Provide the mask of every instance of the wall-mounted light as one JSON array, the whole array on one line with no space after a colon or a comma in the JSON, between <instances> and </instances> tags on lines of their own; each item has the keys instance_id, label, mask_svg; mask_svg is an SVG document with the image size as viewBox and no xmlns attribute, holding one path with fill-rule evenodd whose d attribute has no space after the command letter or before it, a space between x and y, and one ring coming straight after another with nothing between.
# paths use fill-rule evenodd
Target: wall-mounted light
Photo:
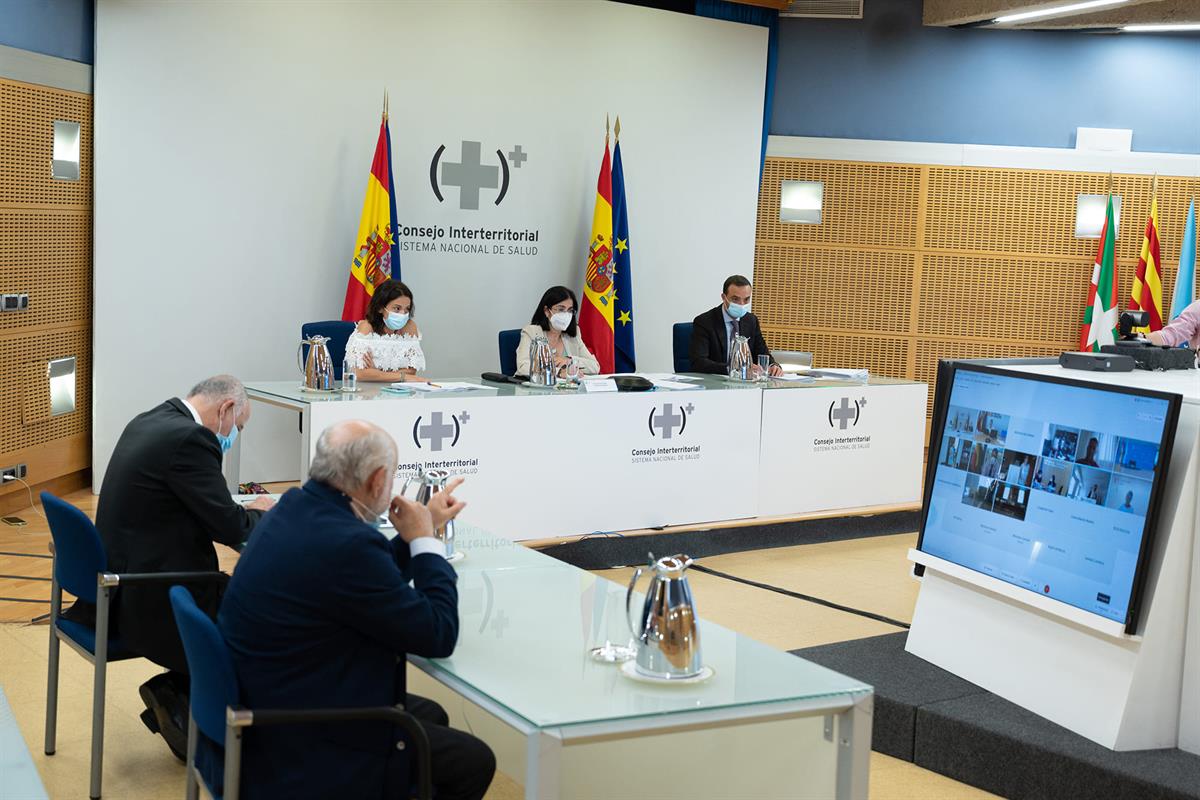
<instances>
[{"instance_id":1,"label":"wall-mounted light","mask_svg":"<svg viewBox=\"0 0 1200 800\"><path fill-rule=\"evenodd\" d=\"M67 121L54 121L53 130L52 178L61 180L76 181L80 180L80 123Z\"/></svg>"},{"instance_id":2,"label":"wall-mounted light","mask_svg":"<svg viewBox=\"0 0 1200 800\"><path fill-rule=\"evenodd\" d=\"M811 224L820 224L822 217L823 193L823 181L782 181L780 191L780 221L788 223Z\"/></svg>"},{"instance_id":3,"label":"wall-mounted light","mask_svg":"<svg viewBox=\"0 0 1200 800\"><path fill-rule=\"evenodd\" d=\"M1078 194L1077 199L1075 226L1075 237L1085 239L1100 239L1106 220L1108 194ZM1115 227L1114 238L1119 231L1120 223L1121 197L1117 195L1112 195Z\"/></svg>"},{"instance_id":4,"label":"wall-mounted light","mask_svg":"<svg viewBox=\"0 0 1200 800\"><path fill-rule=\"evenodd\" d=\"M48 362L47 369L51 406L51 417L74 412L76 408L75 396L76 392L76 357L70 356L52 360Z\"/></svg>"},{"instance_id":5,"label":"wall-mounted light","mask_svg":"<svg viewBox=\"0 0 1200 800\"><path fill-rule=\"evenodd\" d=\"M1053 16L1066 15L1102 7L1122 4L1130 0L1087 0L1083 2L1077 2L1058 6L1011 14L998 17L993 20L991 24L1008 24Z\"/></svg>"},{"instance_id":6,"label":"wall-mounted light","mask_svg":"<svg viewBox=\"0 0 1200 800\"><path fill-rule=\"evenodd\" d=\"M1180 23L1176 24L1134 24L1124 26L1120 29L1124 32L1144 33L1155 32L1177 32L1200 31L1200 23Z\"/></svg>"}]
</instances>

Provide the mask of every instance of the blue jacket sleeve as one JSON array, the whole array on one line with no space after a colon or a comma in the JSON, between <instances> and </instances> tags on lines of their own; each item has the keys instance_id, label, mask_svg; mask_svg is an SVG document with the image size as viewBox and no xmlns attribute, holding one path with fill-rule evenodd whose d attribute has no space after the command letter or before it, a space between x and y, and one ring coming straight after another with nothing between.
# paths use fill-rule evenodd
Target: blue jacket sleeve
<instances>
[{"instance_id":1,"label":"blue jacket sleeve","mask_svg":"<svg viewBox=\"0 0 1200 800\"><path fill-rule=\"evenodd\" d=\"M422 554L408 560L407 575L401 568L391 545L382 536L357 538L342 551L329 578L335 584L330 587L333 607L329 611L341 622L397 652L435 658L448 657L454 650L458 633L456 573L443 557L433 554Z\"/></svg>"}]
</instances>

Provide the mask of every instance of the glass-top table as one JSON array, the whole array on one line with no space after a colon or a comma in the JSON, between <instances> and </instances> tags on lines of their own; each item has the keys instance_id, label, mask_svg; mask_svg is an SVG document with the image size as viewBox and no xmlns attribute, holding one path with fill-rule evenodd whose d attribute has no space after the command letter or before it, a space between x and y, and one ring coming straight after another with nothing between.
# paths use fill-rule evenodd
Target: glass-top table
<instances>
[{"instance_id":1,"label":"glass-top table","mask_svg":"<svg viewBox=\"0 0 1200 800\"><path fill-rule=\"evenodd\" d=\"M704 593L696 599L704 664L714 670L711 679L688 685L663 685L627 677L619 665L595 662L589 650L606 642L626 644L632 637L625 617L627 588L475 527L460 525L455 548L466 554L455 566L459 574L460 635L455 653L448 659L410 658L413 664L448 689L500 720L525 740L526 797L579 796L581 774L593 769L615 740L638 741L640 737L655 736L656 748L670 748L675 740L693 756L703 756L705 737L735 736L753 739L757 724L771 741L780 736L774 724L808 725L811 752L798 743L806 741L802 730L794 743L765 744L763 754L782 751L753 768L776 776L779 788L796 786L788 782L798 751L826 767L831 797L865 797L872 687L704 620ZM639 757L636 748L611 765L619 775ZM564 750L593 745L587 760L571 762ZM710 796L711 775L692 785L691 796ZM578 769L565 769L567 763L581 763Z\"/></svg>"},{"instance_id":2,"label":"glass-top table","mask_svg":"<svg viewBox=\"0 0 1200 800\"><path fill-rule=\"evenodd\" d=\"M582 396L588 394L580 388L549 388L485 381L477 377L431 378L434 383L455 382L476 384L479 388L459 392L430 394L414 391L410 393L398 393L389 390L390 384L382 382L359 382L357 392L347 393L336 390L328 392L303 390L301 380L271 381L253 381L246 384L247 391L256 399L282 401L290 405L331 402L424 399L454 397L511 397L556 395L563 396ZM735 391L797 389L820 387L864 385L861 381L849 381L821 378L805 381L774 379L744 382L714 375L686 374L693 390L712 390ZM909 384L914 381L871 375L865 385L878 386ZM656 388L657 393L687 390Z\"/></svg>"}]
</instances>

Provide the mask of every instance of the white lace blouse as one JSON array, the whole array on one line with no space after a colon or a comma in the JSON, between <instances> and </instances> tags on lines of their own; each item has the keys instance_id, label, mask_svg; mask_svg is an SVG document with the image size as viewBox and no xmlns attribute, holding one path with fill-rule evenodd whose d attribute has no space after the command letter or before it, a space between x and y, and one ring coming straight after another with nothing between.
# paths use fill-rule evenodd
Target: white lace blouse
<instances>
[{"instance_id":1,"label":"white lace blouse","mask_svg":"<svg viewBox=\"0 0 1200 800\"><path fill-rule=\"evenodd\" d=\"M421 345L421 336L390 334L381 335L374 332L364 334L356 330L349 337L346 347L346 357L358 368L365 368L364 357L369 351L375 369L391 372L410 368L420 372L425 369L426 364Z\"/></svg>"}]
</instances>

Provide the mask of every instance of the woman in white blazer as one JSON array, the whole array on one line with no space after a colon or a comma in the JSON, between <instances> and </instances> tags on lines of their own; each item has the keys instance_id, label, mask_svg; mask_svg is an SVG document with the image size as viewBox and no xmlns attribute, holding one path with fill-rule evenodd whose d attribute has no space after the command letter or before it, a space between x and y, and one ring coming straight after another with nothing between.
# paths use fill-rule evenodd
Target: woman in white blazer
<instances>
[{"instance_id":1,"label":"woman in white blazer","mask_svg":"<svg viewBox=\"0 0 1200 800\"><path fill-rule=\"evenodd\" d=\"M559 376L565 377L573 363L581 374L595 375L599 373L599 363L578 335L578 304L574 291L562 286L553 286L545 292L529 324L522 329L519 343L516 350L517 374L530 375L530 345L537 336L545 337L554 351L555 363Z\"/></svg>"}]
</instances>

